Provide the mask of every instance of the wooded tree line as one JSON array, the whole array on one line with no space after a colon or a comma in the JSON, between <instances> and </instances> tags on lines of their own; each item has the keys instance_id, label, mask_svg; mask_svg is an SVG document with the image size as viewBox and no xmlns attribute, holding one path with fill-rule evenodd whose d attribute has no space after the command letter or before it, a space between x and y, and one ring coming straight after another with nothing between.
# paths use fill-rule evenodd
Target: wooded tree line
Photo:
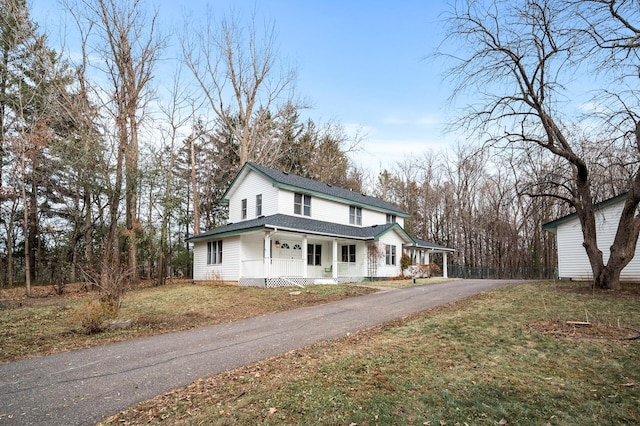
<instances>
[{"instance_id":1,"label":"wooded tree line","mask_svg":"<svg viewBox=\"0 0 640 426\"><path fill-rule=\"evenodd\" d=\"M515 163L516 159L497 155L493 151L480 148L476 145L461 145L444 153L429 152L410 157L377 176L376 194L396 204L412 214L404 226L413 236L457 250L448 259L454 264L450 269L450 275L465 277L494 278L553 278L554 268L557 264L555 236L543 230L542 225L571 212L570 206L554 197L532 197L526 192L536 168L539 174L551 171L561 174L559 162L549 158L536 158L531 164ZM609 171L594 178L593 187L598 200L604 200L626 191L624 175Z\"/></svg>"},{"instance_id":2,"label":"wooded tree line","mask_svg":"<svg viewBox=\"0 0 640 426\"><path fill-rule=\"evenodd\" d=\"M247 26L233 16L217 19L209 12L201 25L192 24L174 39L160 34L156 15L140 0L66 0L62 4L75 26L77 47L55 50L29 14L26 0L0 0L1 61L0 66L0 257L0 285L25 284L28 293L32 283L53 283L62 292L65 283L82 280L106 287L113 281L151 279L161 285L166 277L188 277L192 271L187 237L226 222L226 210L218 201L244 161L251 161L381 197L411 213L406 229L414 236L456 249L452 262L463 267L490 269L495 276L547 276L555 264L554 238L542 231L542 224L584 206L576 201L576 186L583 188L581 163L589 164L587 183L592 202L630 190L630 182L637 177L638 152L620 112L608 114L610 127L620 126L615 140L566 122L556 136L570 134L576 162L547 150L510 146L511 141L530 142L539 128L554 133L555 129L516 119L527 115L517 107L495 120L501 136L491 136L481 113L469 114L461 122L470 130L482 129L483 135L475 134L478 143L461 144L444 153L426 152L414 155L375 176L349 160L362 146L362 138L349 136L341 125L300 118L306 106L295 94L295 72L279 63L274 24L257 25L254 17ZM466 14L477 2L453 12L453 21L477 23ZM590 3L603 8L593 26L606 23L608 1ZM479 35L461 25L452 27L451 36ZM180 57L169 61L166 50L179 45ZM626 120L636 119L634 104L627 102ZM469 78L470 60L457 69ZM168 80L167 63L174 64L173 78ZM540 88L558 87L539 80ZM514 96L508 105L516 105L522 97ZM610 95L621 103L625 99L617 93ZM546 109L537 114L547 120Z\"/></svg>"},{"instance_id":3,"label":"wooded tree line","mask_svg":"<svg viewBox=\"0 0 640 426\"><path fill-rule=\"evenodd\" d=\"M360 187L360 175L350 168L348 153L357 147L357 140L351 140L339 124L314 122L299 117L304 105L295 103L292 94L293 73L277 74L272 25L260 30L253 26L243 27L235 20L222 20L180 37L184 55L171 83L163 88L150 83L159 76L158 63L168 42L157 33L157 17L140 1L92 0L66 1L61 4L76 25L81 59L73 61L49 46L48 38L31 19L26 0L0 0L0 24L3 60L0 69L1 168L0 220L2 224L0 278L3 287L25 283L28 292L32 283L54 283L61 291L66 283L85 279L103 287L126 276L128 280L155 279L161 284L166 276L190 276L190 254L185 238L225 222L227 212L218 202L243 162L250 160L331 183Z\"/></svg>"}]
</instances>

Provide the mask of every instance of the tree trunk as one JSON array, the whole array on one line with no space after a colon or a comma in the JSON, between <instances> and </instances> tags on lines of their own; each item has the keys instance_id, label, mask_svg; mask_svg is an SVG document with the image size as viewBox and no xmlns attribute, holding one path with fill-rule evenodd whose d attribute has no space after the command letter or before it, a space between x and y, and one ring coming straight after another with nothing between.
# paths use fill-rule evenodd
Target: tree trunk
<instances>
[{"instance_id":1,"label":"tree trunk","mask_svg":"<svg viewBox=\"0 0 640 426\"><path fill-rule=\"evenodd\" d=\"M31 252L28 235L29 233L29 214L28 201L26 191L26 178L25 174L26 160L26 152L23 152L21 160L22 164L22 177L21 188L23 203L23 223L24 243L25 275L25 286L26 294L29 298L31 295L31 261L30 252Z\"/></svg>"},{"instance_id":2,"label":"tree trunk","mask_svg":"<svg viewBox=\"0 0 640 426\"><path fill-rule=\"evenodd\" d=\"M38 215L37 196L36 194L37 188L34 175L32 178L31 189L31 193L28 195L30 199L29 206L28 236L30 249L29 251L30 267L30 280L32 283L36 281L36 277L37 263L41 257L39 242L39 231L37 215Z\"/></svg>"},{"instance_id":3,"label":"tree trunk","mask_svg":"<svg viewBox=\"0 0 640 426\"><path fill-rule=\"evenodd\" d=\"M12 206L11 213L7 222L7 239L6 243L7 251L7 284L9 288L13 287L14 272L13 263L14 263L13 256L13 233L15 209L15 202Z\"/></svg>"},{"instance_id":4,"label":"tree trunk","mask_svg":"<svg viewBox=\"0 0 640 426\"><path fill-rule=\"evenodd\" d=\"M191 166L191 183L193 195L193 201L194 223L194 235L199 235L200 229L200 220L199 203L197 187L196 171L195 150L195 144L194 137L192 137L190 142Z\"/></svg>"},{"instance_id":5,"label":"tree trunk","mask_svg":"<svg viewBox=\"0 0 640 426\"><path fill-rule=\"evenodd\" d=\"M126 202L126 226L127 232L126 245L128 253L128 265L130 272L132 281L136 283L139 279L138 263L137 240L138 227L137 210L138 153L137 128L135 121L135 110L133 114L129 113L129 124L130 130L128 143L125 156L126 192L125 196Z\"/></svg>"},{"instance_id":6,"label":"tree trunk","mask_svg":"<svg viewBox=\"0 0 640 426\"><path fill-rule=\"evenodd\" d=\"M575 203L576 213L580 221L583 237L583 244L592 269L593 285L600 288L609 288L608 286L614 284L609 280L616 277L609 276L610 272L605 270L605 266L602 251L598 248L597 239L597 233L594 204L591 194L588 169L585 163L580 159L574 156L569 156L569 160L575 167L575 171L574 175L577 186L577 199ZM600 287L605 284L607 287Z\"/></svg>"},{"instance_id":7,"label":"tree trunk","mask_svg":"<svg viewBox=\"0 0 640 426\"><path fill-rule=\"evenodd\" d=\"M88 187L85 187L83 197L84 197L85 219L84 239L85 245L85 258L87 263L90 267L94 265L93 232L92 214L91 201L91 196Z\"/></svg>"},{"instance_id":8,"label":"tree trunk","mask_svg":"<svg viewBox=\"0 0 640 426\"><path fill-rule=\"evenodd\" d=\"M633 191L628 195L621 213L619 223L614 241L610 249L610 256L606 265L597 276L594 272L594 285L599 288L603 288L617 290L621 289L620 280L621 272L627 266L634 256L640 231L640 216L636 216L636 212L640 201L640 197L636 196Z\"/></svg>"},{"instance_id":9,"label":"tree trunk","mask_svg":"<svg viewBox=\"0 0 640 426\"><path fill-rule=\"evenodd\" d=\"M102 258L99 266L101 271L100 276L101 285L105 286L107 283L109 268L112 269L119 264L119 244L117 240L117 228L118 210L122 191L123 167L126 145L126 143L123 144L123 137L126 142L126 135L119 135L119 143L116 166L115 177L115 184L109 200L109 226L108 233L103 243L102 254ZM122 126L118 122L118 131L122 132Z\"/></svg>"}]
</instances>

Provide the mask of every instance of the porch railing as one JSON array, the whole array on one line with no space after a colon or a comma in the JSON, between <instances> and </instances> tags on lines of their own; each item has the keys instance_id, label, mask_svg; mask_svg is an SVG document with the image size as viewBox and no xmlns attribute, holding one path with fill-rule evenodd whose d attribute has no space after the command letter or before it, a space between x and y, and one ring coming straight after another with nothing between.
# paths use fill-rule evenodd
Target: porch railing
<instances>
[{"instance_id":1,"label":"porch railing","mask_svg":"<svg viewBox=\"0 0 640 426\"><path fill-rule=\"evenodd\" d=\"M362 264L360 263L342 262L338 262L338 277L357 277L363 275L362 270Z\"/></svg>"},{"instance_id":2,"label":"porch railing","mask_svg":"<svg viewBox=\"0 0 640 426\"><path fill-rule=\"evenodd\" d=\"M304 264L302 259L280 259L274 258L270 260L270 277L303 277ZM251 259L242 261L242 266L241 277L246 278L265 278L266 276L263 259ZM361 263L338 262L337 269L337 277L357 277L363 275ZM316 274L318 278L325 277L332 274L328 272L321 273L325 270L324 266L322 269L308 267L308 277L313 278Z\"/></svg>"},{"instance_id":3,"label":"porch railing","mask_svg":"<svg viewBox=\"0 0 640 426\"><path fill-rule=\"evenodd\" d=\"M300 259L280 259L274 258L270 260L270 277L303 277L303 261ZM241 277L248 278L266 278L266 273L263 259L242 260L242 266Z\"/></svg>"},{"instance_id":4,"label":"porch railing","mask_svg":"<svg viewBox=\"0 0 640 426\"><path fill-rule=\"evenodd\" d=\"M265 278L264 269L264 259L253 259L251 260L246 260L242 261L241 266L241 270L240 277L245 278Z\"/></svg>"},{"instance_id":5,"label":"porch railing","mask_svg":"<svg viewBox=\"0 0 640 426\"><path fill-rule=\"evenodd\" d=\"M303 277L303 261L300 259L282 259L273 258L271 261L271 276L294 277Z\"/></svg>"}]
</instances>

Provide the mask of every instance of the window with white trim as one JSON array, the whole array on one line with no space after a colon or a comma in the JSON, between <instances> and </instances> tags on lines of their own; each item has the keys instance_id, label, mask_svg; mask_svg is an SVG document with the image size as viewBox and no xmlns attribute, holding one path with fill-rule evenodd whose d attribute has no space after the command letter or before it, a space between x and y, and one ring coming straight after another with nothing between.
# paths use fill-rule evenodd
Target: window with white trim
<instances>
[{"instance_id":1,"label":"window with white trim","mask_svg":"<svg viewBox=\"0 0 640 426\"><path fill-rule=\"evenodd\" d=\"M257 194L256 197L256 217L258 217L262 215L262 194Z\"/></svg>"},{"instance_id":2,"label":"window with white trim","mask_svg":"<svg viewBox=\"0 0 640 426\"><path fill-rule=\"evenodd\" d=\"M341 261L347 263L355 263L356 261L356 246L357 245L354 244L350 245L345 245L341 246L341 255L342 253Z\"/></svg>"},{"instance_id":3,"label":"window with white trim","mask_svg":"<svg viewBox=\"0 0 640 426\"><path fill-rule=\"evenodd\" d=\"M349 209L349 223L351 224L358 225L362 225L362 208L357 206L350 206Z\"/></svg>"},{"instance_id":4,"label":"window with white trim","mask_svg":"<svg viewBox=\"0 0 640 426\"><path fill-rule=\"evenodd\" d=\"M215 241L209 241L207 244L207 264L222 264L222 254L223 240L217 240Z\"/></svg>"},{"instance_id":5,"label":"window with white trim","mask_svg":"<svg viewBox=\"0 0 640 426\"><path fill-rule=\"evenodd\" d=\"M396 223L397 219L396 215L390 214L386 214L386 223Z\"/></svg>"},{"instance_id":6,"label":"window with white trim","mask_svg":"<svg viewBox=\"0 0 640 426\"><path fill-rule=\"evenodd\" d=\"M301 214L305 216L311 216L311 196L306 194L296 193L294 195L294 214Z\"/></svg>"},{"instance_id":7,"label":"window with white trim","mask_svg":"<svg viewBox=\"0 0 640 426\"><path fill-rule=\"evenodd\" d=\"M307 244L307 265L321 265L321 250L322 246L319 244Z\"/></svg>"},{"instance_id":8,"label":"window with white trim","mask_svg":"<svg viewBox=\"0 0 640 426\"><path fill-rule=\"evenodd\" d=\"M396 246L394 245L386 245L385 248L385 253L386 265L396 265Z\"/></svg>"},{"instance_id":9,"label":"window with white trim","mask_svg":"<svg viewBox=\"0 0 640 426\"><path fill-rule=\"evenodd\" d=\"M247 199L242 199L241 202L241 219L246 219L247 217Z\"/></svg>"}]
</instances>

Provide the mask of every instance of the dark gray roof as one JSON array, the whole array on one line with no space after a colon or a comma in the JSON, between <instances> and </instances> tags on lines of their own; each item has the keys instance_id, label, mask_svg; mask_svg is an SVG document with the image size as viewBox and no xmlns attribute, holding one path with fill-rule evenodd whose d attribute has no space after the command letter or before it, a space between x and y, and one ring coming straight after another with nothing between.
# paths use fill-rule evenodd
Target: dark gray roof
<instances>
[{"instance_id":1,"label":"dark gray roof","mask_svg":"<svg viewBox=\"0 0 640 426\"><path fill-rule=\"evenodd\" d=\"M358 192L334 186L311 179L280 171L250 162L247 162L238 175L242 173L245 168L250 168L268 178L277 186L284 186L292 189L326 196L330 198L337 198L354 204L367 206L375 209L384 211L404 217L409 217L408 213L385 201L379 198L362 194Z\"/></svg>"},{"instance_id":2,"label":"dark gray roof","mask_svg":"<svg viewBox=\"0 0 640 426\"><path fill-rule=\"evenodd\" d=\"M398 223L392 223L381 225L376 225L365 227L359 227L320 221L302 217L279 214L274 215L259 217L258 218L225 225L190 238L189 241L194 241L216 237L228 236L246 232L264 229L276 229L287 231L301 232L309 234L364 240L374 240L394 227L401 233L405 235L407 240L413 240Z\"/></svg>"},{"instance_id":3,"label":"dark gray roof","mask_svg":"<svg viewBox=\"0 0 640 426\"><path fill-rule=\"evenodd\" d=\"M456 250L453 249L444 247L434 243L425 240L414 238L415 244L409 245L420 248L424 248L443 251L448 251L452 252Z\"/></svg>"}]
</instances>

